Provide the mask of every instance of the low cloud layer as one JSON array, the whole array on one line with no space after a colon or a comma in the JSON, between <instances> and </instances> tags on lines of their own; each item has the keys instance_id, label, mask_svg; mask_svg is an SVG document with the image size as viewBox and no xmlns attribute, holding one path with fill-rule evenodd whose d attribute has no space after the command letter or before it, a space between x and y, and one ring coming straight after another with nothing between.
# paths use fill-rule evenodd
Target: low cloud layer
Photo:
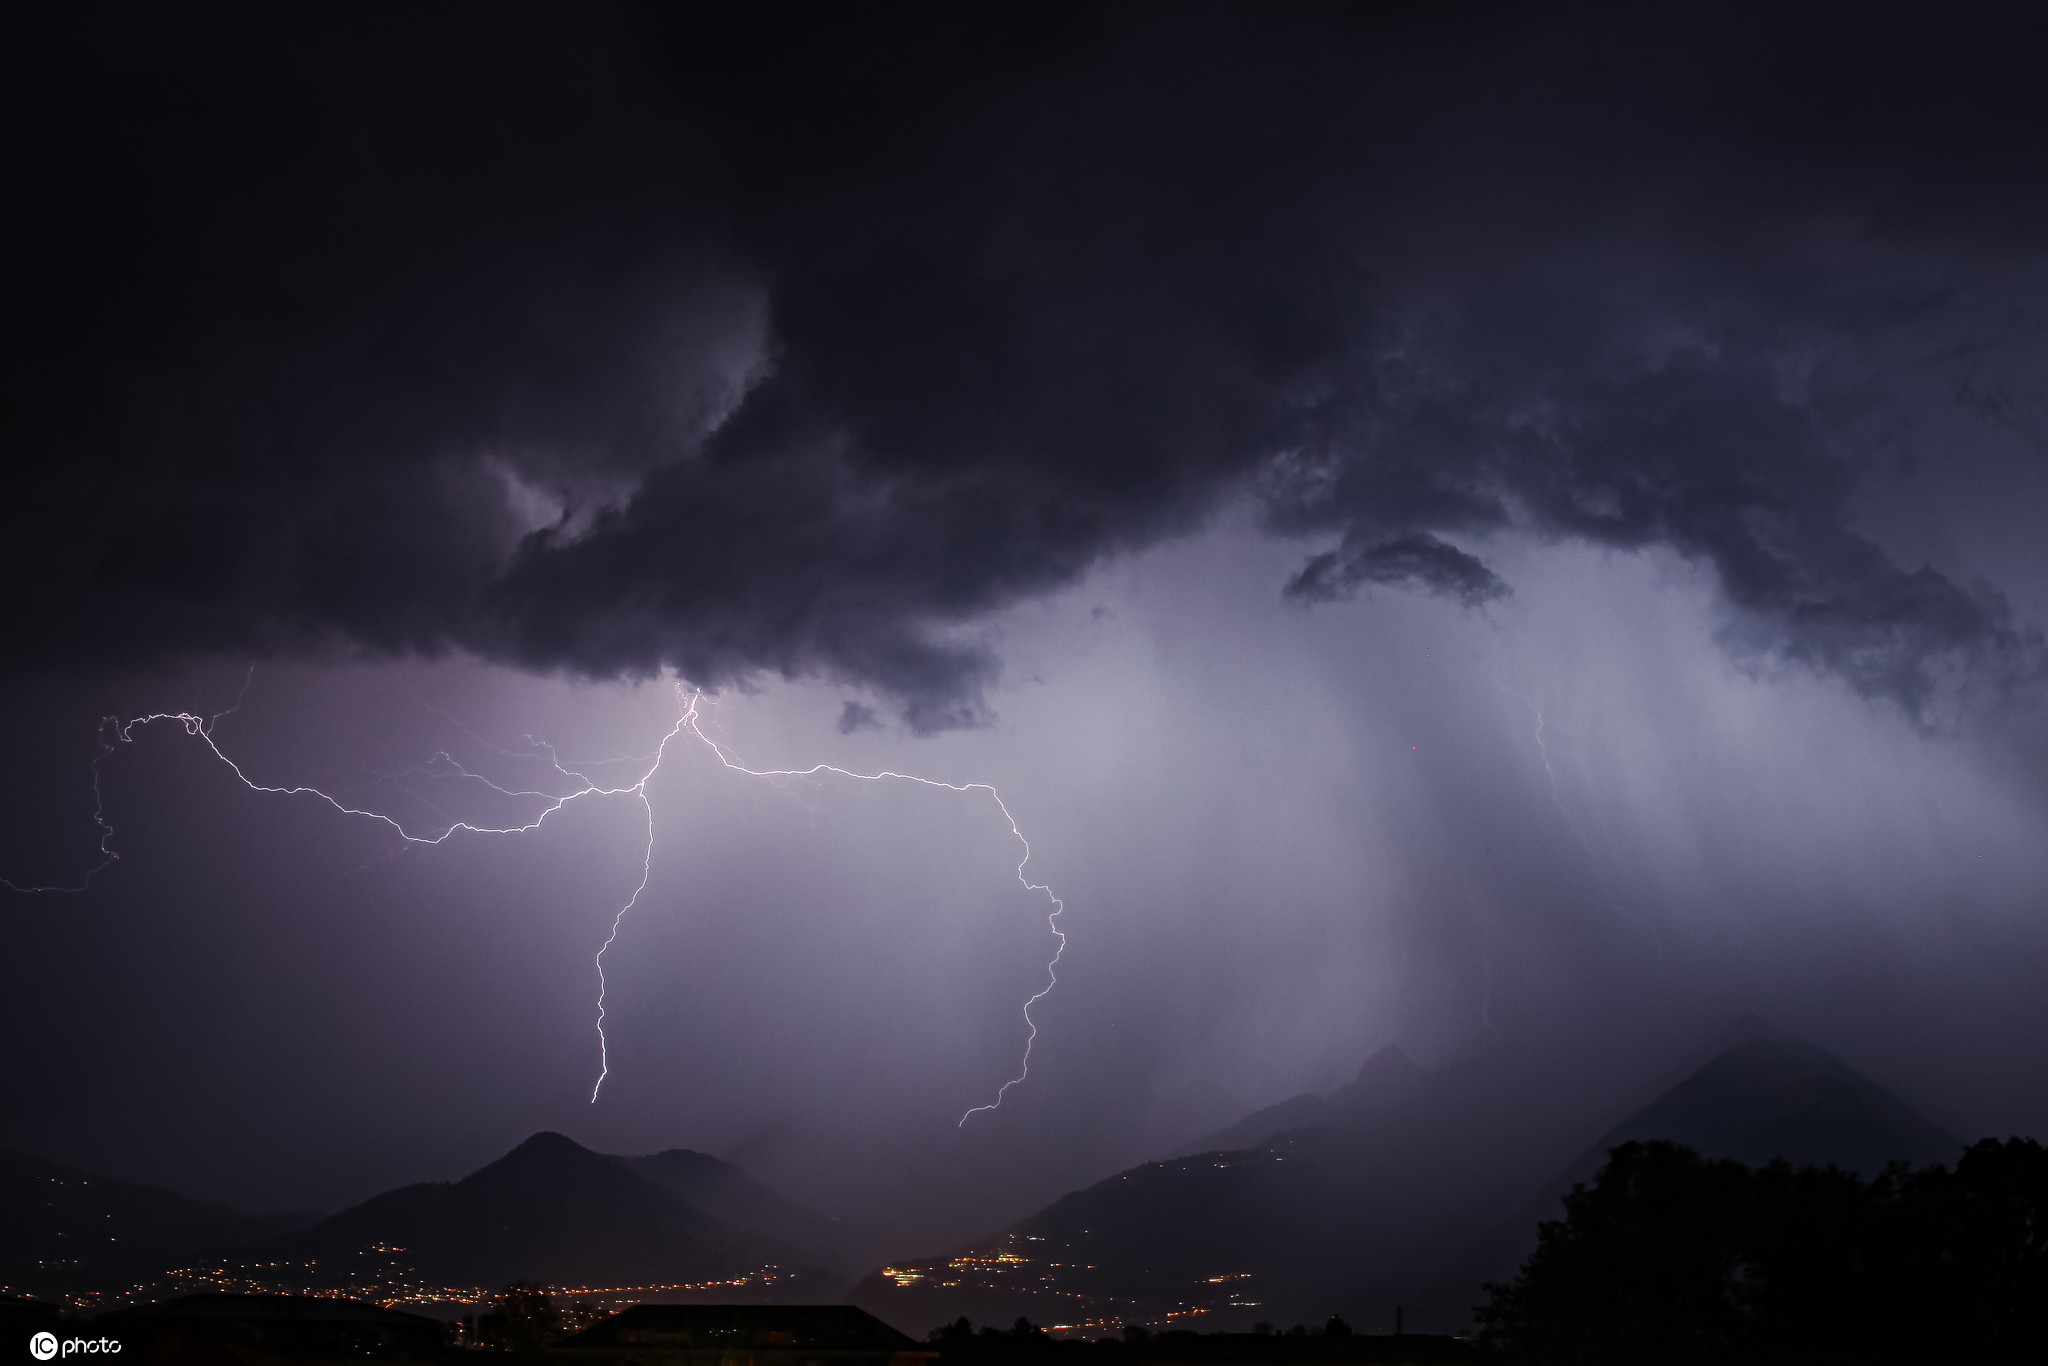
<instances>
[{"instance_id":1,"label":"low cloud layer","mask_svg":"<svg viewBox=\"0 0 2048 1366\"><path fill-rule=\"evenodd\" d=\"M2039 674L2040 640L1990 584L1897 557L1858 519L1874 472L1941 465L1933 407L2010 428L2039 406L2010 361L2038 347L2048 111L2026 54L2039 51L2039 16L1989 5L1896 22L1852 7L1527 10L1472 7L1022 7L987 10L561 10L16 18L5 43L12 198L4 440L14 461L10 655L17 661L464 651L524 667L606 678L672 668L711 686L766 672L826 678L877 694L919 730L975 724L1000 661L975 628L991 612L1256 498L1272 532L1304 541L1303 565L1282 592L1307 602L1408 584L1478 606L1511 593L1487 546L1511 534L1674 551L1713 569L1738 651L1805 664L1932 721L1957 697L2012 694Z\"/></svg>"}]
</instances>

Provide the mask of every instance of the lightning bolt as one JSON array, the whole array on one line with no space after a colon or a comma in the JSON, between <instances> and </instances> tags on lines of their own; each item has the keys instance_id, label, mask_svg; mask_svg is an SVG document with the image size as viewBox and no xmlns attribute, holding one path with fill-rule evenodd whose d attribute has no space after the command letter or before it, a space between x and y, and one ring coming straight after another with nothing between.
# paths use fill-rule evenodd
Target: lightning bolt
<instances>
[{"instance_id":1,"label":"lightning bolt","mask_svg":"<svg viewBox=\"0 0 2048 1366\"><path fill-rule=\"evenodd\" d=\"M769 779L806 778L827 774L868 783L897 781L962 793L986 792L995 805L1023 852L1014 874L1027 892L1043 895L1050 908L1046 918L1048 927L1059 943L1047 964L1047 983L1026 999L1021 1011L1028 1031L1018 1075L1004 1082L990 1102L966 1109L955 1128L962 1127L976 1114L999 1108L1008 1090L1028 1079L1031 1053L1039 1032L1031 1009L1057 986L1057 969L1069 941L1059 924L1065 906L1048 885L1032 882L1026 870L1032 856L1031 847L1011 811L994 786L984 783L950 783L917 775L884 770L866 775L825 763L802 769L756 770L735 762L726 749L701 730L699 707L702 694L692 694L686 703L680 725L708 747L728 771Z\"/></svg>"},{"instance_id":2,"label":"lightning bolt","mask_svg":"<svg viewBox=\"0 0 2048 1366\"><path fill-rule=\"evenodd\" d=\"M1561 799L1557 776L1553 767L1545 735L1546 720L1543 711L1531 698L1496 679L1495 684L1500 690L1522 702L1532 714L1535 722L1533 736L1548 783L1551 800L1589 860L1594 858L1590 843L1574 816Z\"/></svg>"},{"instance_id":3,"label":"lightning bolt","mask_svg":"<svg viewBox=\"0 0 2048 1366\"><path fill-rule=\"evenodd\" d=\"M1624 907L1609 885L1604 863L1595 852L1583 828L1561 797L1558 781L1545 737L1545 717L1543 711L1532 698L1510 687L1496 677L1493 681L1499 690L1521 702L1531 713L1535 722L1533 735L1548 782L1551 800L1586 857L1587 865L1604 900L1613 912L1648 935L1659 979L1664 976L1663 939L1654 924Z\"/></svg>"},{"instance_id":4,"label":"lightning bolt","mask_svg":"<svg viewBox=\"0 0 2048 1366\"><path fill-rule=\"evenodd\" d=\"M1028 998L1022 1009L1028 1033L1019 1074L1003 1083L991 1102L968 1109L955 1127L962 1127L974 1114L999 1108L1008 1090L1026 1080L1038 1029L1030 1010L1057 985L1056 971L1068 941L1058 922L1065 905L1046 885L1031 882L1025 870L1033 853L1013 814L992 784L957 784L892 771L864 774L822 763L803 770L755 770L741 765L699 726L703 694L676 683L679 714L634 782L609 786L565 765L552 745L527 737L560 776L582 784L567 794L505 787L467 769L444 750L436 753L426 764L404 772L424 772L439 764L504 796L536 799L544 803L530 821L502 826L482 825L452 817L438 833L416 833L388 814L352 805L311 784L260 784L221 748L215 732L220 721L240 709L254 676L252 667L234 704L218 713L156 712L129 718L103 717L98 734L99 752L91 762L98 859L74 885L25 885L0 876L0 886L22 895L79 895L88 891L97 876L122 857L112 844L116 831L107 816L102 780L104 764L141 729L169 721L197 740L249 790L268 795L313 797L343 816L378 822L408 845L439 846L458 835L509 836L537 831L549 817L585 797L631 796L640 806L645 827L641 878L615 913L608 934L592 960L598 979L595 1023L600 1049L600 1071L590 1095L594 1105L609 1072L604 959L650 882L655 838L654 812L647 789L666 757L671 744L686 731L705 745L728 771L766 779L803 778L827 774L865 782L902 781L964 794L987 792L1023 851L1014 872L1027 891L1044 895L1051 908L1046 921L1059 943L1047 965L1048 983Z\"/></svg>"}]
</instances>

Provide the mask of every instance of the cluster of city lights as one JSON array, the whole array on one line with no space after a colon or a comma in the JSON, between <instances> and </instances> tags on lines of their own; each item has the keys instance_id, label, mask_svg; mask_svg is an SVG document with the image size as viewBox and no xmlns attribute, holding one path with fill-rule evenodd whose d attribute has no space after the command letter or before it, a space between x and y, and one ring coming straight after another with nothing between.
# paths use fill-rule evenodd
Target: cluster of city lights
<instances>
[{"instance_id":1,"label":"cluster of city lights","mask_svg":"<svg viewBox=\"0 0 2048 1366\"><path fill-rule=\"evenodd\" d=\"M1168 1303L1142 1302L1076 1287L1073 1279L1101 1269L1096 1262L1055 1260L1051 1249L1033 1246L1050 1240L1036 1235L1009 1233L987 1246L955 1257L893 1264L882 1269L880 1277L900 1290L969 1288L1025 1296L1044 1303L1043 1314L1062 1320L1046 1324L1046 1331L1060 1336L1082 1336L1115 1331L1127 1323L1180 1328L1219 1311L1258 1308L1261 1302L1249 1296L1257 1273L1238 1271L1195 1277L1182 1297Z\"/></svg>"}]
</instances>

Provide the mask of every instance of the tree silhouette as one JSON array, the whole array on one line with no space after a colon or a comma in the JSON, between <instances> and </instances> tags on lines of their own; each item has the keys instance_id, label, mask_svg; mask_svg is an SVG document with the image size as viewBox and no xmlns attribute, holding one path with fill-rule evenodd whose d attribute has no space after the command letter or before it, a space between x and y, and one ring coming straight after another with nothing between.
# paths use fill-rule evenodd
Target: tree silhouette
<instances>
[{"instance_id":1,"label":"tree silhouette","mask_svg":"<svg viewBox=\"0 0 2048 1366\"><path fill-rule=\"evenodd\" d=\"M557 1338L561 1330L561 1316L549 1297L545 1286L536 1282L516 1281L494 1295L492 1311L478 1319L478 1335L483 1345L514 1352L537 1352Z\"/></svg>"},{"instance_id":2,"label":"tree silhouette","mask_svg":"<svg viewBox=\"0 0 2048 1366\"><path fill-rule=\"evenodd\" d=\"M1984 1141L1971 1148L1954 1168L1892 1169L1871 1182L1832 1168L1794 1168L1780 1161L1755 1170L1662 1141L1616 1147L1591 1188L1576 1186L1565 1201L1565 1219L1540 1225L1538 1248L1509 1284L1488 1286L1491 1302L1479 1310L1486 1343L1519 1361L1595 1366L1628 1363L1869 1363L1942 1360L2039 1361L2048 1353L2048 1150L2026 1140Z\"/></svg>"}]
</instances>

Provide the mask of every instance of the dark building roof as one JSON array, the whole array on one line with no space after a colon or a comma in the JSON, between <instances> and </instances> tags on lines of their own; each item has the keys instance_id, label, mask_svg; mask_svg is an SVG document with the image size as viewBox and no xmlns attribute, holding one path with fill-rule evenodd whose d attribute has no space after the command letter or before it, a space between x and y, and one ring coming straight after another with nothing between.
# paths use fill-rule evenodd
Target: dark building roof
<instances>
[{"instance_id":1,"label":"dark building roof","mask_svg":"<svg viewBox=\"0 0 2048 1366\"><path fill-rule=\"evenodd\" d=\"M0 1327L11 1333L39 1331L56 1327L60 1307L53 1303L27 1298L5 1295L0 1295Z\"/></svg>"},{"instance_id":2,"label":"dark building roof","mask_svg":"<svg viewBox=\"0 0 2048 1366\"><path fill-rule=\"evenodd\" d=\"M782 1350L806 1353L937 1354L861 1309L846 1305L673 1305L645 1304L629 1308L558 1345L567 1350L645 1345L692 1349Z\"/></svg>"},{"instance_id":3,"label":"dark building roof","mask_svg":"<svg viewBox=\"0 0 2048 1366\"><path fill-rule=\"evenodd\" d=\"M148 1305L112 1311L96 1316L94 1323L114 1325L150 1322L223 1322L359 1324L398 1327L425 1325L439 1332L439 1324L435 1320L352 1299L319 1296L196 1294Z\"/></svg>"},{"instance_id":4,"label":"dark building roof","mask_svg":"<svg viewBox=\"0 0 2048 1366\"><path fill-rule=\"evenodd\" d=\"M1475 1347L1452 1337L1420 1334L1377 1335L1353 1334L1349 1336L1170 1332L1154 1336L1138 1356L1147 1366L1267 1366L1348 1366L1370 1363L1380 1366L1417 1366L1473 1360L1480 1355Z\"/></svg>"},{"instance_id":5,"label":"dark building roof","mask_svg":"<svg viewBox=\"0 0 2048 1366\"><path fill-rule=\"evenodd\" d=\"M326 1362L342 1360L432 1361L444 1355L445 1333L439 1321L355 1300L313 1296L201 1294L99 1315L93 1320L93 1332L119 1339L127 1362L226 1363L256 1360Z\"/></svg>"}]
</instances>

